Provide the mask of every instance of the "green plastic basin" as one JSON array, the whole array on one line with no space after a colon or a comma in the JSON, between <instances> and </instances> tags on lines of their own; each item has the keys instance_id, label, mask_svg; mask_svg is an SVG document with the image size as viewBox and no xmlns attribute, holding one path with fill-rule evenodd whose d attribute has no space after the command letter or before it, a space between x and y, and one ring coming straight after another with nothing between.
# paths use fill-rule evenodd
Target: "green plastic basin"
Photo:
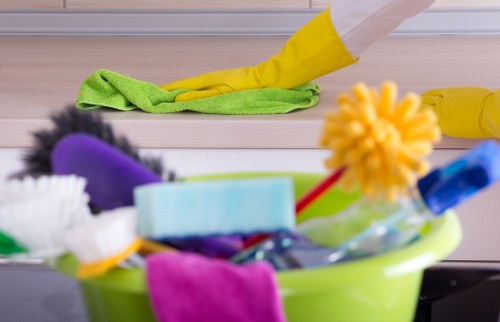
<instances>
[{"instance_id":1,"label":"green plastic basin","mask_svg":"<svg viewBox=\"0 0 500 322\"><path fill-rule=\"evenodd\" d=\"M374 257L316 269L283 271L276 274L288 322L409 322L413 321L420 288L423 270L450 254L459 245L461 238L461 227L455 214L450 211L432 223L427 234L419 240L406 247ZM115 268L104 276L80 281L81 290L91 322L150 322L155 321L148 299L144 271ZM332 188L319 200L305 211L301 220L315 216L332 214L345 207L358 198L357 194L348 194ZM323 177L318 174L288 173L241 173L190 178L187 180L199 180L284 175L293 176L296 196L300 196ZM54 266L59 270L73 277L77 266L76 260L70 256L65 256L58 259Z\"/></svg>"}]
</instances>

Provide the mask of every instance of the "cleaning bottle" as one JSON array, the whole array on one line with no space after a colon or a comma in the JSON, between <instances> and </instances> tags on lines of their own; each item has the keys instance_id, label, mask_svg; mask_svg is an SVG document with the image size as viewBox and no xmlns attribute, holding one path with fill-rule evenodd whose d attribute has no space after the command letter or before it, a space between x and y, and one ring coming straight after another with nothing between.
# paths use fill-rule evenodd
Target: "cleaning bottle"
<instances>
[{"instance_id":1,"label":"cleaning bottle","mask_svg":"<svg viewBox=\"0 0 500 322\"><path fill-rule=\"evenodd\" d=\"M241 263L261 259L267 259L278 269L320 266L374 255L403 246L419 238L429 222L445 213L449 209L459 204L496 181L500 178L500 145L493 141L486 140L443 168L438 168L419 180L407 197L399 198L396 202L376 201L363 199L355 203L339 214L315 218L299 224L296 233L276 235L233 258L233 262ZM273 263L280 263L279 267Z\"/></svg>"}]
</instances>

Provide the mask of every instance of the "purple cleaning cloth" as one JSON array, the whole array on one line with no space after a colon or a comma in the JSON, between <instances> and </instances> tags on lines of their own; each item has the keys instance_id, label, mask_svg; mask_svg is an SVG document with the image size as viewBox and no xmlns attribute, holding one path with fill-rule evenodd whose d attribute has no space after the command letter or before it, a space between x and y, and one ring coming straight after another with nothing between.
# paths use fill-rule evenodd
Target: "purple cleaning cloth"
<instances>
[{"instance_id":1,"label":"purple cleaning cloth","mask_svg":"<svg viewBox=\"0 0 500 322\"><path fill-rule=\"evenodd\" d=\"M161 178L150 170L129 156L103 141L91 135L80 133L74 133L66 136L59 141L53 150L51 160L54 173L60 175L67 175L72 174L84 177L87 181L86 191L89 195L93 205L103 210L107 210L134 204L133 191L136 186L152 183L161 182Z\"/></svg>"},{"instance_id":2,"label":"purple cleaning cloth","mask_svg":"<svg viewBox=\"0 0 500 322\"><path fill-rule=\"evenodd\" d=\"M164 252L151 255L147 257L147 280L151 304L158 322L286 322L278 290L278 286L275 280L273 268L266 262L255 262L243 265L236 265L226 261L217 259L209 259L200 255L186 252L182 253Z\"/></svg>"}]
</instances>

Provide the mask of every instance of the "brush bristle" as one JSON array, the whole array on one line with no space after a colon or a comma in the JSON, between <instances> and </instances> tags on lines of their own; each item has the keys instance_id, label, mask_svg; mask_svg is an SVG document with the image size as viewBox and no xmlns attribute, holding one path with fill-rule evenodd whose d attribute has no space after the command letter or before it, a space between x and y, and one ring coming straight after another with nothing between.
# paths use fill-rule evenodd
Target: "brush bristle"
<instances>
[{"instance_id":1,"label":"brush bristle","mask_svg":"<svg viewBox=\"0 0 500 322\"><path fill-rule=\"evenodd\" d=\"M51 162L51 155L54 148L60 139L69 134L81 132L89 134L94 136L113 146L131 157L163 178L164 171L161 159L154 157L141 157L126 137L116 135L111 125L105 122L100 113L88 111L83 112L78 110L73 106L69 106L62 111L51 115L50 118L54 126L52 129L44 130L40 130L33 133L34 141L34 145L23 158L25 169L13 176L19 178L27 176L37 177L43 175L48 175L53 173ZM176 177L170 170L165 176L170 182Z\"/></svg>"},{"instance_id":2,"label":"brush bristle","mask_svg":"<svg viewBox=\"0 0 500 322\"><path fill-rule=\"evenodd\" d=\"M24 180L12 180L4 182L0 188L0 231L7 233L29 249L29 256L43 258L61 255L65 250L62 240L63 235L66 230L80 224L87 222L91 217L87 207L88 197L84 191L85 185L85 179L74 176L43 176L35 179L27 176Z\"/></svg>"},{"instance_id":3,"label":"brush bristle","mask_svg":"<svg viewBox=\"0 0 500 322\"><path fill-rule=\"evenodd\" d=\"M65 243L69 250L76 256L80 263L77 275L78 278L86 278L99 275L104 273L139 250L141 239L136 236L136 212L134 207L124 207L105 212L100 217L95 217L87 223L77 226L66 232L65 238Z\"/></svg>"},{"instance_id":4,"label":"brush bristle","mask_svg":"<svg viewBox=\"0 0 500 322\"><path fill-rule=\"evenodd\" d=\"M104 260L114 256L128 247L137 237L135 230L136 212L134 207L125 207L103 212L99 217L94 217L89 221L84 224L75 227L67 232L65 238L65 242L68 246L71 252L75 254L81 263L89 264Z\"/></svg>"}]
</instances>

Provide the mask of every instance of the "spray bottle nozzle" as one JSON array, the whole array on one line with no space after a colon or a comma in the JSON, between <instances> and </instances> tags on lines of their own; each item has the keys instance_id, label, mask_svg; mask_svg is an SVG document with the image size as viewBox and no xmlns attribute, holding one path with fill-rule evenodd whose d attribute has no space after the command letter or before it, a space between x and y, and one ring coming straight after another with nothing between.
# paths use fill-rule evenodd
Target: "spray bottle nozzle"
<instances>
[{"instance_id":1,"label":"spray bottle nozzle","mask_svg":"<svg viewBox=\"0 0 500 322\"><path fill-rule=\"evenodd\" d=\"M494 182L500 179L500 146L495 141L489 140L479 144L456 160L444 167L436 169L420 180L417 185L423 199L432 213L439 215L448 209L456 205L462 201L472 196L479 191L487 187Z\"/></svg>"}]
</instances>

